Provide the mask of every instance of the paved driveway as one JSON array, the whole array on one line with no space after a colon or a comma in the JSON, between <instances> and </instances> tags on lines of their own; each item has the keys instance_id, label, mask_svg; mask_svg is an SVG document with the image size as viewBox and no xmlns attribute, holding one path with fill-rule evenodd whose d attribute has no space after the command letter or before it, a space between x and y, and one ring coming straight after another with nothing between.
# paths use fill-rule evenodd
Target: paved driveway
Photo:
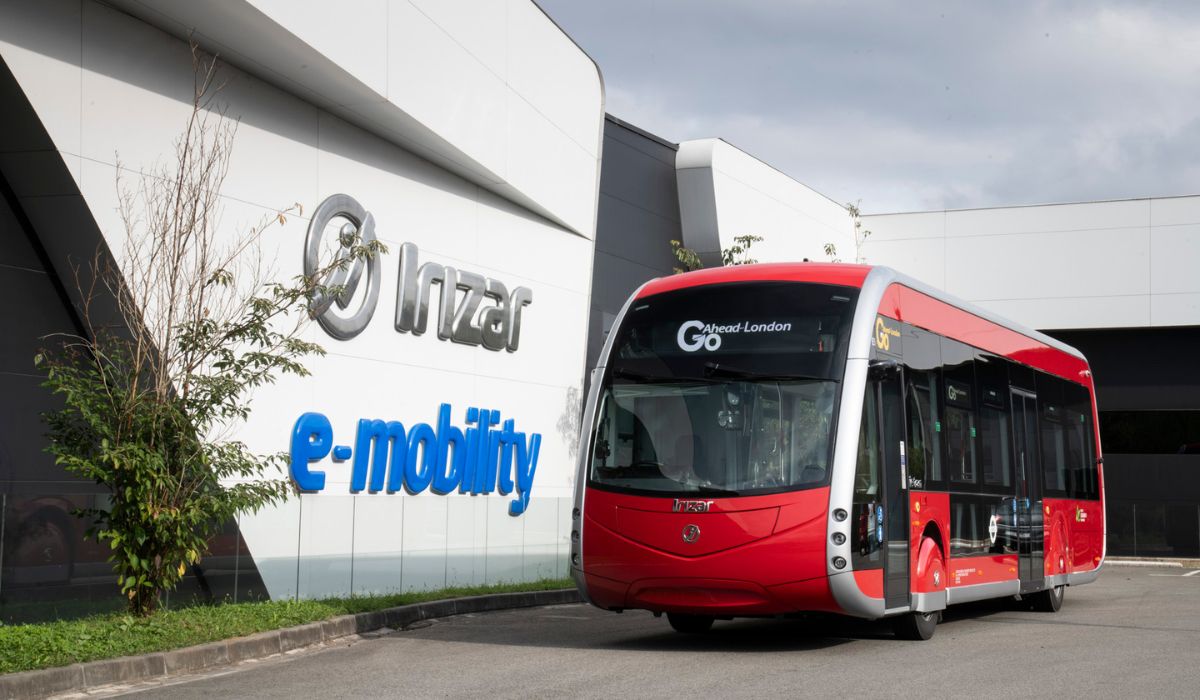
<instances>
[{"instance_id":1,"label":"paved driveway","mask_svg":"<svg viewBox=\"0 0 1200 700\"><path fill-rule=\"evenodd\" d=\"M930 642L906 642L893 639L887 625L843 620L743 620L717 623L707 635L685 636L672 632L665 621L637 611L616 615L578 604L463 616L425 623L422 627L284 659L243 666L232 672L140 690L138 698L264 698L455 697L576 697L633 698L657 696L725 697L832 696L873 698L1012 697L1200 697L1200 575L1184 576L1187 570L1111 566L1095 584L1069 589L1062 611L1056 614L1028 612L1001 601L952 607Z\"/></svg>"}]
</instances>

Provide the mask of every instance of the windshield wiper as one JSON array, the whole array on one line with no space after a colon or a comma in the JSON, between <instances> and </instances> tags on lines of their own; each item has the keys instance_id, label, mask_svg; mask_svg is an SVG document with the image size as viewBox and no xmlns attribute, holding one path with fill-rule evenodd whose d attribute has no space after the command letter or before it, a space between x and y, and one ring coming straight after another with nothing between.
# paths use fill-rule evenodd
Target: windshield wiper
<instances>
[{"instance_id":1,"label":"windshield wiper","mask_svg":"<svg viewBox=\"0 0 1200 700\"><path fill-rule=\"evenodd\" d=\"M837 382L838 379L800 374L756 372L712 361L705 363L705 373L707 377L719 376L731 378L754 380L769 380L784 381L788 380L805 381L826 381Z\"/></svg>"}]
</instances>

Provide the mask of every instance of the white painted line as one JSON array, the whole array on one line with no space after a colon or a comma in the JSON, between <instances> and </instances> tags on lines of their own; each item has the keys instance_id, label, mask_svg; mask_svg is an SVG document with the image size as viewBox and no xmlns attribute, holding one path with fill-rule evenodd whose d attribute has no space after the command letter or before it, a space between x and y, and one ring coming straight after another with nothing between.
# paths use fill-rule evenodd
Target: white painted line
<instances>
[{"instance_id":1,"label":"white painted line","mask_svg":"<svg viewBox=\"0 0 1200 700\"><path fill-rule=\"evenodd\" d=\"M1106 559L1104 564L1108 566L1130 566L1153 567L1160 567L1183 568L1182 563L1173 561L1157 561L1135 560Z\"/></svg>"},{"instance_id":2,"label":"white painted line","mask_svg":"<svg viewBox=\"0 0 1200 700\"><path fill-rule=\"evenodd\" d=\"M1155 577L1183 577L1187 574L1168 574L1152 573L1148 576Z\"/></svg>"},{"instance_id":3,"label":"white painted line","mask_svg":"<svg viewBox=\"0 0 1200 700\"><path fill-rule=\"evenodd\" d=\"M1195 576L1199 574L1200 574L1200 569L1196 569L1188 573L1183 574L1184 577L1188 577Z\"/></svg>"}]
</instances>

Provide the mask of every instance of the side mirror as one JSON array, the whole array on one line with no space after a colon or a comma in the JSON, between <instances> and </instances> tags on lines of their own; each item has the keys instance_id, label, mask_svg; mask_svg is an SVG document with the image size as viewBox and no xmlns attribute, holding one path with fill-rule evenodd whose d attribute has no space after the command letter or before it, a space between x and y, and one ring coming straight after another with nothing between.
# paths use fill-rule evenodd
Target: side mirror
<instances>
[{"instance_id":1,"label":"side mirror","mask_svg":"<svg viewBox=\"0 0 1200 700\"><path fill-rule=\"evenodd\" d=\"M899 376L901 367L900 363L895 360L889 359L879 359L870 361L868 369L868 377L873 380L879 380L897 377Z\"/></svg>"}]
</instances>

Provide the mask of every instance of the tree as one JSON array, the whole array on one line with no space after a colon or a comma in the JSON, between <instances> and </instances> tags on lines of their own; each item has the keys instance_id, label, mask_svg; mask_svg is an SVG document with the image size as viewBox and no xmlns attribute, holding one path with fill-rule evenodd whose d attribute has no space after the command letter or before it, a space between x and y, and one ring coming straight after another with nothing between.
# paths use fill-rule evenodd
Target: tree
<instances>
[{"instance_id":1,"label":"tree","mask_svg":"<svg viewBox=\"0 0 1200 700\"><path fill-rule=\"evenodd\" d=\"M861 215L861 199L853 203L848 203L844 206L852 219L855 250L855 263L861 264L867 262L862 253L863 245L872 232L862 228ZM834 262L840 262L837 253L836 244L829 242L824 244L824 253Z\"/></svg>"},{"instance_id":2,"label":"tree","mask_svg":"<svg viewBox=\"0 0 1200 700\"><path fill-rule=\"evenodd\" d=\"M752 245L763 240L762 236L750 235L742 235L734 238L734 245L722 250L721 254L722 266L729 266L753 264L759 262L748 256L748 252ZM681 266L674 267L674 272L678 274L703 268L704 266L697 252L682 245L681 241L670 240L674 256Z\"/></svg>"},{"instance_id":3,"label":"tree","mask_svg":"<svg viewBox=\"0 0 1200 700\"><path fill-rule=\"evenodd\" d=\"M98 253L85 272L74 271L81 298L82 335L47 337L51 344L34 359L46 374L45 386L64 400L62 408L45 414L51 443L47 449L65 469L110 488L109 506L77 513L95 520L87 534L110 546L113 571L133 613L146 616L155 610L162 592L173 589L188 569L206 555L209 538L234 516L285 500L290 492L287 480L265 476L286 463L285 454L257 455L228 434L249 415L251 392L284 374L307 375L302 358L323 353L322 347L301 337L315 301L343 291L324 284L334 272L381 252L383 247L352 235L344 254L312 274L277 283L262 261L263 233L301 208L297 205L272 213L231 243L222 245L218 236L222 189L238 124L215 102L217 62L192 45L195 78L193 108L170 162L142 175L131 189L118 175L119 211L128 241L117 264ZM115 302L116 322L104 316L105 301Z\"/></svg>"}]
</instances>

